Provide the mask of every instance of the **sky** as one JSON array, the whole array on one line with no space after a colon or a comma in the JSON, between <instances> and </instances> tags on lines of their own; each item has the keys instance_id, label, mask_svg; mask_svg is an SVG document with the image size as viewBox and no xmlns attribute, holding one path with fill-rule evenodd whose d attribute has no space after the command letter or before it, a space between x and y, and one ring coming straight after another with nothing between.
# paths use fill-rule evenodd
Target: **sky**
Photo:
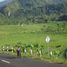
<instances>
[{"instance_id":1,"label":"sky","mask_svg":"<svg viewBox=\"0 0 67 67\"><path fill-rule=\"evenodd\" d=\"M0 0L0 2L6 1L4 0Z\"/></svg>"}]
</instances>

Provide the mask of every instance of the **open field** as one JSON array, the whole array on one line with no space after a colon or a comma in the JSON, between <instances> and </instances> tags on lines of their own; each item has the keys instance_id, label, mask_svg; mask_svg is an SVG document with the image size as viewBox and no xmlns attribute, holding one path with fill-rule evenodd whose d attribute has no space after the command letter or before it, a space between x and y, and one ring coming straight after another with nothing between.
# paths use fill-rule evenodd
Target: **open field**
<instances>
[{"instance_id":1,"label":"open field","mask_svg":"<svg viewBox=\"0 0 67 67\"><path fill-rule=\"evenodd\" d=\"M61 45L63 46L61 47L66 46L67 40L67 34L59 34L53 33L55 34L48 32L50 33L45 32L44 33L41 29L44 27L42 26L46 24L35 24L31 25L33 24L29 25L25 25L25 23L23 26L13 25L1 25L0 28L0 44L4 45L5 44L11 44L15 45L17 42L21 42L23 44L35 44L46 45L45 40L47 35L48 36L51 38L51 42L49 44L50 46Z\"/></svg>"},{"instance_id":2,"label":"open field","mask_svg":"<svg viewBox=\"0 0 67 67\"><path fill-rule=\"evenodd\" d=\"M67 34L65 33L58 33L50 32L46 32L47 26L49 25L55 28L57 28L56 25L57 24L31 24L27 25L25 24L21 25L0 25L0 48L2 48L4 46L9 46L10 44L11 47L17 45L15 44L20 43L23 45L21 46L26 45L32 45L30 44L34 45L38 45L37 44L39 45L35 47L37 48L33 48L35 51L38 47L39 49L39 46L44 47L40 49L44 49L45 46L45 52L46 50L49 46L50 50L58 50L63 53L63 51L67 46ZM47 35L48 36L51 38L51 41L48 43L47 44L45 40ZM56 47L59 46L59 48Z\"/></svg>"}]
</instances>

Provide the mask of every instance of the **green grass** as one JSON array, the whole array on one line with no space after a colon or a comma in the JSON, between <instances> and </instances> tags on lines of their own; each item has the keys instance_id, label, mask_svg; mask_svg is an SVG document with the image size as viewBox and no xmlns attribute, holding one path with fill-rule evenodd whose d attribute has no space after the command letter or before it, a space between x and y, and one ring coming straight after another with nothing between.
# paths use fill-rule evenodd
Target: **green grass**
<instances>
[{"instance_id":1,"label":"green grass","mask_svg":"<svg viewBox=\"0 0 67 67\"><path fill-rule=\"evenodd\" d=\"M52 41L48 44L51 46L58 45L66 46L67 40L67 34L55 34L43 32L41 30L44 24L40 24L26 25L24 24L22 28L22 26L12 25L1 25L0 28L0 44L3 44L1 45L6 44L14 44L18 42L20 42L24 44L35 43L42 44L46 45L45 40L45 39L47 35L50 36L51 40Z\"/></svg>"},{"instance_id":2,"label":"green grass","mask_svg":"<svg viewBox=\"0 0 67 67\"><path fill-rule=\"evenodd\" d=\"M0 44L9 44L9 43L12 44L12 43L20 42L21 41L22 43L31 43L32 42L32 43L35 43L36 42L38 43L38 40L40 42L40 39L41 41L44 42L42 41L43 39L42 38L44 36L44 34L40 34L42 32L38 33L39 32L42 25L41 26L40 25L25 25L23 27L22 26L18 26L16 25L14 26L14 25L10 25L8 26L6 25L6 26L0 26L0 39L1 41L0 41ZM36 39L36 40L35 40ZM42 40L41 39L42 39Z\"/></svg>"},{"instance_id":3,"label":"green grass","mask_svg":"<svg viewBox=\"0 0 67 67\"><path fill-rule=\"evenodd\" d=\"M0 25L0 47L7 45L14 46L18 43L20 43L18 42L22 43L22 45L26 44L30 44L35 45L35 44L42 45L45 47L46 47L46 50L48 46L49 47L53 50L56 49L57 51L57 49L56 46L61 45L61 49L60 47L58 50L63 51L63 49L67 47L67 34L61 33L63 34L60 33L46 32L45 31L46 30L47 26L52 26L52 23L50 24L28 24L30 25L23 24L23 26L17 25ZM46 36L49 36L51 39L52 40L48 43L45 42ZM54 26L56 29L56 25L54 22L53 26L54 24L53 28ZM35 53L37 48L33 48L33 50L36 50L34 51ZM36 58L39 56L32 55ZM40 58L44 58L43 55L42 57L38 57ZM29 54L25 56L30 56L30 54ZM47 57L48 58L47 54L45 58ZM44 32L43 30L41 29L44 29ZM50 59L53 60L53 59L54 58Z\"/></svg>"}]
</instances>

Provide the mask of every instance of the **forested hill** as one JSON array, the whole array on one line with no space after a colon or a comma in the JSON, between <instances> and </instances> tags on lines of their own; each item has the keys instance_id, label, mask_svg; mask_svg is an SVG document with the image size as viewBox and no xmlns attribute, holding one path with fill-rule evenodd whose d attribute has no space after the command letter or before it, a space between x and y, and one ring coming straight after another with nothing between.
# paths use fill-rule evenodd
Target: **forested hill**
<instances>
[{"instance_id":1,"label":"forested hill","mask_svg":"<svg viewBox=\"0 0 67 67\"><path fill-rule=\"evenodd\" d=\"M1 6L0 8L0 24L6 24L5 20L6 22L7 20L10 21L11 19L12 22L8 22L8 24L11 24L13 22L13 24L17 24L18 22L21 23L28 21L31 22L36 22L40 23L45 21L52 20L52 21L55 20L53 21L57 20L55 21L60 20L67 20L67 0L13 0L9 3L8 3L2 7ZM0 2L0 7L1 5L1 4ZM1 21L2 20L4 21Z\"/></svg>"}]
</instances>

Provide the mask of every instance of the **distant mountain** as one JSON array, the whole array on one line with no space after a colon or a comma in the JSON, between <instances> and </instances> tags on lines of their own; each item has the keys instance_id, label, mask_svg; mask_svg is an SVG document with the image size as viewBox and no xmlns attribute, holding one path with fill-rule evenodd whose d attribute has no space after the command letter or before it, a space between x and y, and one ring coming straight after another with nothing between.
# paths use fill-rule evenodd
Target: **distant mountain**
<instances>
[{"instance_id":1,"label":"distant mountain","mask_svg":"<svg viewBox=\"0 0 67 67\"><path fill-rule=\"evenodd\" d=\"M6 0L6 2L2 3L0 3L0 5L1 11L0 11L4 16L12 18L21 20L22 18L23 21L27 21L25 20L29 21L36 22L34 21L39 22L44 22L46 20L57 20L58 18L59 17L63 15L67 15L67 0ZM2 4L5 8L2 9Z\"/></svg>"},{"instance_id":2,"label":"distant mountain","mask_svg":"<svg viewBox=\"0 0 67 67\"><path fill-rule=\"evenodd\" d=\"M13 0L0 0L0 8L1 8L5 6Z\"/></svg>"}]
</instances>

